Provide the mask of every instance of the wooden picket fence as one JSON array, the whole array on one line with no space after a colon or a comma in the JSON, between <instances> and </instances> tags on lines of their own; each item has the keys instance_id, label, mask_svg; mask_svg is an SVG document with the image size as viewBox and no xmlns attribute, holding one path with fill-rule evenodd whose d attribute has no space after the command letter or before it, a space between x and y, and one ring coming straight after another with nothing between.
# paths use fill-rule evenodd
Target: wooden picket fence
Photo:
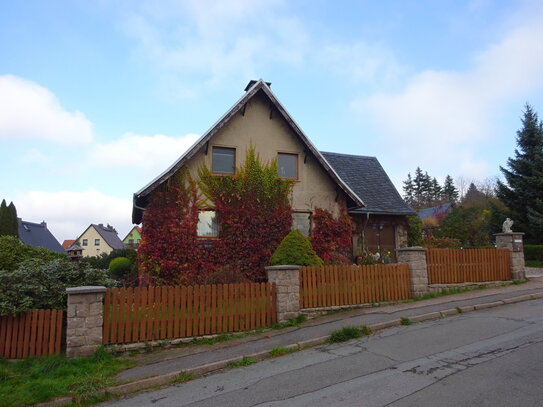
<instances>
[{"instance_id":1,"label":"wooden picket fence","mask_svg":"<svg viewBox=\"0 0 543 407\"><path fill-rule=\"evenodd\" d=\"M104 308L103 344L126 343L171 338L178 338L256 329L276 324L276 284L264 283L241 283L239 284L148 287L107 289L105 297Z\"/></svg>"},{"instance_id":2,"label":"wooden picket fence","mask_svg":"<svg viewBox=\"0 0 543 407\"><path fill-rule=\"evenodd\" d=\"M43 356L61 353L63 330L63 320L64 312L61 310L39 309L33 309L17 316L6 316L0 317L0 357L14 359L36 356Z\"/></svg>"},{"instance_id":3,"label":"wooden picket fence","mask_svg":"<svg viewBox=\"0 0 543 407\"><path fill-rule=\"evenodd\" d=\"M392 264L390 265L348 266L305 266L300 269L300 305L301 309L361 304L376 302L405 300L411 298L409 270L407 264Z\"/></svg>"},{"instance_id":4,"label":"wooden picket fence","mask_svg":"<svg viewBox=\"0 0 543 407\"><path fill-rule=\"evenodd\" d=\"M470 282L503 281L510 279L510 254L508 249L429 249L427 252L427 267L429 284L446 284Z\"/></svg>"}]
</instances>

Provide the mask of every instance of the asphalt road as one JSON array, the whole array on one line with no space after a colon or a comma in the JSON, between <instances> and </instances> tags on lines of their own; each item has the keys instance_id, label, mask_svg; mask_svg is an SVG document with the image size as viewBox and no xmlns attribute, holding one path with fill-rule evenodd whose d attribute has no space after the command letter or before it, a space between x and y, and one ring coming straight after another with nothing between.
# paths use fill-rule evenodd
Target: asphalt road
<instances>
[{"instance_id":1,"label":"asphalt road","mask_svg":"<svg viewBox=\"0 0 543 407\"><path fill-rule=\"evenodd\" d=\"M375 335L346 343L323 346L212 375L185 383L102 404L106 406L226 406L392 406L543 406L543 300L535 300L465 314L436 321L389 329Z\"/></svg>"}]
</instances>

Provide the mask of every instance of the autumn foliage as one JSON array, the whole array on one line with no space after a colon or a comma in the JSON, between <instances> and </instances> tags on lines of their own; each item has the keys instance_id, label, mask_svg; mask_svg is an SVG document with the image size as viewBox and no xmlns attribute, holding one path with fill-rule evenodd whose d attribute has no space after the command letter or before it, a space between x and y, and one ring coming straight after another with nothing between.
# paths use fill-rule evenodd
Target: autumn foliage
<instances>
[{"instance_id":1,"label":"autumn foliage","mask_svg":"<svg viewBox=\"0 0 543 407\"><path fill-rule=\"evenodd\" d=\"M344 208L337 219L328 211L317 207L312 217L313 221L312 242L313 248L320 258L327 264L352 264L350 257L352 250L352 220Z\"/></svg>"},{"instance_id":2,"label":"autumn foliage","mask_svg":"<svg viewBox=\"0 0 543 407\"><path fill-rule=\"evenodd\" d=\"M199 198L196 184L184 167L155 191L151 196L143 217L143 239L138 251L138 257L140 284L152 281L156 284L166 283L171 284L191 284L203 266L203 260L197 239L198 208Z\"/></svg>"},{"instance_id":3,"label":"autumn foliage","mask_svg":"<svg viewBox=\"0 0 543 407\"><path fill-rule=\"evenodd\" d=\"M266 277L264 267L268 265L271 256L281 241L290 231L292 223L292 209L289 202L289 196L293 183L278 177L276 159L268 164L263 164L251 146L247 151L245 164L236 170L235 176L216 176L205 166L199 170L199 185L206 198L213 203L214 209L218 212L220 221L219 238L207 252L207 257L212 259L217 266L227 266L238 270L244 276L253 281L263 281Z\"/></svg>"}]
</instances>

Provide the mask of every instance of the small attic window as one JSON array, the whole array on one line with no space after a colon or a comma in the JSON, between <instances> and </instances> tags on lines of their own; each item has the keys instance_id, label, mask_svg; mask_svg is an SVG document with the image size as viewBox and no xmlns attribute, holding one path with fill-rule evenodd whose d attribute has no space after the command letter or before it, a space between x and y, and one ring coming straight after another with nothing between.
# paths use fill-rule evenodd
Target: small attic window
<instances>
[{"instance_id":1,"label":"small attic window","mask_svg":"<svg viewBox=\"0 0 543 407\"><path fill-rule=\"evenodd\" d=\"M235 174L235 148L217 147L212 147L212 172L215 174Z\"/></svg>"},{"instance_id":2,"label":"small attic window","mask_svg":"<svg viewBox=\"0 0 543 407\"><path fill-rule=\"evenodd\" d=\"M278 153L278 173L279 177L283 178L292 179L298 179L298 155L296 154L282 153Z\"/></svg>"}]
</instances>

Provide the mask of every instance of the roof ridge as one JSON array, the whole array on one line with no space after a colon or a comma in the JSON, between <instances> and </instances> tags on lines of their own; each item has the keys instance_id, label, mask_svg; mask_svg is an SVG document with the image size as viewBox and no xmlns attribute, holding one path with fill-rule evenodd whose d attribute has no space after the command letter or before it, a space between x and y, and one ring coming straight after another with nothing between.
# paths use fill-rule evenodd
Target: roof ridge
<instances>
[{"instance_id":1,"label":"roof ridge","mask_svg":"<svg viewBox=\"0 0 543 407\"><path fill-rule=\"evenodd\" d=\"M340 156L357 157L370 158L377 159L377 157L376 156L360 155L353 154L339 153L334 152L320 151L322 155L323 154L332 154Z\"/></svg>"}]
</instances>

